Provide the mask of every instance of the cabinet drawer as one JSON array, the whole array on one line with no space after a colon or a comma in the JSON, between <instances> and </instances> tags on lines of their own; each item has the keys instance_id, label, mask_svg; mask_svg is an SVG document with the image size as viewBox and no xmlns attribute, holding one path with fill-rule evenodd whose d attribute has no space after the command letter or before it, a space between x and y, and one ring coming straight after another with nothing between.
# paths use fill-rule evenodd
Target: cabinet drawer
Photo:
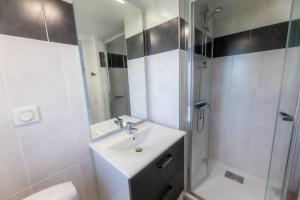
<instances>
[{"instance_id":1,"label":"cabinet drawer","mask_svg":"<svg viewBox=\"0 0 300 200\"><path fill-rule=\"evenodd\" d=\"M159 195L152 200L174 200L178 199L179 195L180 195L184 188L184 168L183 168L168 182L158 194Z\"/></svg>"},{"instance_id":2,"label":"cabinet drawer","mask_svg":"<svg viewBox=\"0 0 300 200\"><path fill-rule=\"evenodd\" d=\"M131 200L152 200L157 197L158 193L162 191L171 178L176 175L179 170L184 167L184 140L183 138L177 142L152 162L144 169L130 180Z\"/></svg>"}]
</instances>

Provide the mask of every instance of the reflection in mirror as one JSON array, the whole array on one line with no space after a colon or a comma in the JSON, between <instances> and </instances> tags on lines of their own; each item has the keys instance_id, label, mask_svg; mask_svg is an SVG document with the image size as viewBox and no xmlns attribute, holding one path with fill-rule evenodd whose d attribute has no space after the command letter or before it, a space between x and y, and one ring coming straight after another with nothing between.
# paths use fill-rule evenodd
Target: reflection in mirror
<instances>
[{"instance_id":1,"label":"reflection in mirror","mask_svg":"<svg viewBox=\"0 0 300 200\"><path fill-rule=\"evenodd\" d=\"M110 92L110 100L111 117L117 117L123 115L130 115L130 106L129 87L128 78L126 46L125 39L124 35L111 41L106 44L106 48L108 65Z\"/></svg>"},{"instance_id":2,"label":"reflection in mirror","mask_svg":"<svg viewBox=\"0 0 300 200\"><path fill-rule=\"evenodd\" d=\"M131 122L135 123L147 118L147 113L146 86L144 52L143 29L143 17L142 10L134 5L126 1L108 0L74 0L73 3L75 12L76 24L81 50L82 64L85 72L84 77L86 87L88 95L87 99L89 108L90 120L92 139L96 139L107 134L125 127L127 122Z\"/></svg>"}]
</instances>

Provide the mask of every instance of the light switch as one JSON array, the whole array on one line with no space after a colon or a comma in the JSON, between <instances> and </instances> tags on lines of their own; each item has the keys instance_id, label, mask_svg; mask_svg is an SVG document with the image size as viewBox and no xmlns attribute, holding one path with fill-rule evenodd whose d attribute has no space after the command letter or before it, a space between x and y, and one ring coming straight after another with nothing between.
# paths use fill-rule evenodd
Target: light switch
<instances>
[{"instance_id":1,"label":"light switch","mask_svg":"<svg viewBox=\"0 0 300 200\"><path fill-rule=\"evenodd\" d=\"M30 105L32 106L28 106L17 108L13 108L12 113L13 111L13 115L14 121L15 126L19 126L26 125L39 122L41 119L40 112L38 106L34 105Z\"/></svg>"}]
</instances>

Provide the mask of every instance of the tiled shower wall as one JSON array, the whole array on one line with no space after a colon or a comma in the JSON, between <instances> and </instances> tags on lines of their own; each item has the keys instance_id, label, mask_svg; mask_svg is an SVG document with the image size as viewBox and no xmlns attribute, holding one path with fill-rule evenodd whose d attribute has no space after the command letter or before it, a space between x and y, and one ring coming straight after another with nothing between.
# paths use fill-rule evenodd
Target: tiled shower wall
<instances>
[{"instance_id":1,"label":"tiled shower wall","mask_svg":"<svg viewBox=\"0 0 300 200\"><path fill-rule=\"evenodd\" d=\"M229 56L217 58L212 61L212 109L210 147L210 156L214 159L235 168L243 170L249 173L263 178L267 177L273 139L281 79L285 50L280 49L241 55Z\"/></svg>"},{"instance_id":2,"label":"tiled shower wall","mask_svg":"<svg viewBox=\"0 0 300 200\"><path fill-rule=\"evenodd\" d=\"M273 12L282 7L280 17L276 20L267 12L259 16L264 20L260 21L256 15L255 9L253 10L249 9L246 17L233 18L221 16L215 23L216 36L222 33L231 33L224 36L216 37L214 41L214 58L212 61L212 110L210 144L210 158L226 164L234 168L239 169L261 178L265 179L268 175L276 118L284 60L287 35L290 1L285 1L283 7L281 1L273 0L268 2ZM234 30L242 30L243 32L234 32ZM220 26L227 23L226 27ZM250 25L252 29L247 30ZM226 16L226 7L224 13Z\"/></svg>"},{"instance_id":3,"label":"tiled shower wall","mask_svg":"<svg viewBox=\"0 0 300 200\"><path fill-rule=\"evenodd\" d=\"M58 183L72 181L78 190L80 199L87 200L98 200L98 194L93 165L88 147L90 141L89 128L79 55L71 4L58 0L44 0L45 13L40 0L5 0L0 3L0 108L0 200L19 200L33 193ZM14 127L11 113L11 109L34 104L40 107L42 121L38 123L19 127ZM47 31L44 19L47 19Z\"/></svg>"}]
</instances>

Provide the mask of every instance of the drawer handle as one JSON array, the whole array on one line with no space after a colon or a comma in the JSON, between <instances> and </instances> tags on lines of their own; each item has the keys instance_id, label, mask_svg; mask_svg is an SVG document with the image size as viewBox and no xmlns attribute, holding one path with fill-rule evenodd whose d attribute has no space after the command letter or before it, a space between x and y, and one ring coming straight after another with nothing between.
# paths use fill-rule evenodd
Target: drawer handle
<instances>
[{"instance_id":1,"label":"drawer handle","mask_svg":"<svg viewBox=\"0 0 300 200\"><path fill-rule=\"evenodd\" d=\"M173 188L171 185L168 185L167 187L160 197L159 200L165 200L169 199L170 195L172 194Z\"/></svg>"},{"instance_id":2,"label":"drawer handle","mask_svg":"<svg viewBox=\"0 0 300 200\"><path fill-rule=\"evenodd\" d=\"M167 154L159 163L157 166L157 167L161 169L165 167L172 161L173 157L171 154Z\"/></svg>"}]
</instances>

